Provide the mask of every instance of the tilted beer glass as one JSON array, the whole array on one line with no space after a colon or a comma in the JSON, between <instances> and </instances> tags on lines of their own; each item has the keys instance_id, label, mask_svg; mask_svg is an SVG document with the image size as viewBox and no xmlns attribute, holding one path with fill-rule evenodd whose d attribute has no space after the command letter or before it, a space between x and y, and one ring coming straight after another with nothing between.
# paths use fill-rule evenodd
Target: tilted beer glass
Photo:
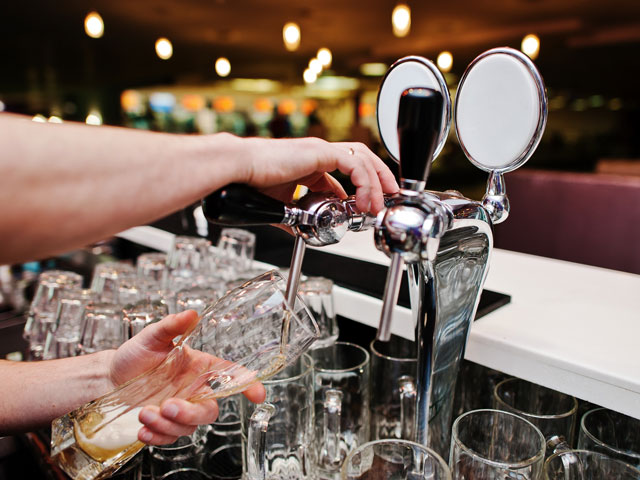
<instances>
[{"instance_id":1,"label":"tilted beer glass","mask_svg":"<svg viewBox=\"0 0 640 480\"><path fill-rule=\"evenodd\" d=\"M318 327L303 303L298 298L293 306L285 300L286 282L280 274L271 270L234 289L203 312L199 322L192 331L185 333L161 364L124 384L113 391L55 420L52 425L52 455L65 472L77 480L96 480L109 476L136 454L145 445L136 438L142 425L138 420L138 413L144 405L159 405L167 398L176 397L194 401L227 396L244 390L251 385L275 374L291 363L308 348L318 335Z\"/></svg>"}]
</instances>

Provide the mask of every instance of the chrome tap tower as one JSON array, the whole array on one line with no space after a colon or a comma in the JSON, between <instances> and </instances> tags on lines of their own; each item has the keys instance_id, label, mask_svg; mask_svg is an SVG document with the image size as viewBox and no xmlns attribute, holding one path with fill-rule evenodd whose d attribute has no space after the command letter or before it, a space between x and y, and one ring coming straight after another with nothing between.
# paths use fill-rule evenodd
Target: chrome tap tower
<instances>
[{"instance_id":1,"label":"chrome tap tower","mask_svg":"<svg viewBox=\"0 0 640 480\"><path fill-rule=\"evenodd\" d=\"M493 244L492 227L508 218L509 206L503 174L523 165L535 150L543 133L547 116L545 87L538 71L528 57L513 49L499 48L483 53L469 65L457 89L455 113L455 128L461 148L473 164L489 173L486 194L481 201L472 200L453 190L438 192L425 190L431 164L446 143L451 123L451 101L445 80L433 63L423 57L405 57L391 66L380 87L377 112L381 138L390 156L400 164L400 192L386 198L386 207L375 219L355 211L353 199L344 200L314 192L290 207L242 186L228 186L203 200L205 215L213 222L228 225L251 225L280 223L291 226L297 235L289 278L290 293L294 294L300 272L305 244L320 246L336 243L349 231L361 231L373 227L376 247L388 255L391 260L385 287L378 339L388 341L403 270L407 270L418 357L415 440L432 448L448 459L455 383L466 342L487 273Z\"/></svg>"}]
</instances>

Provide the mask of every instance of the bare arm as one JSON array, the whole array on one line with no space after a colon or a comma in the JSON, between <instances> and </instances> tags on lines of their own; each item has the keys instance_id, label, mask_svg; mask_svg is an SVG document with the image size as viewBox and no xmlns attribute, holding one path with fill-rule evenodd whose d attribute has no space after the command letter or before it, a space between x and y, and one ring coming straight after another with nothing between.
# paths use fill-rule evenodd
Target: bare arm
<instances>
[{"instance_id":1,"label":"bare arm","mask_svg":"<svg viewBox=\"0 0 640 480\"><path fill-rule=\"evenodd\" d=\"M297 183L305 184L313 190L330 189L343 194L340 187L326 177L326 173L337 169L350 176L357 189L358 207L376 212L383 206L382 192L395 192L397 188L394 178L382 161L360 143L331 143L312 138L275 140L256 138L242 139L229 134L194 136L157 133L108 126L92 127L81 124L41 124L13 115L0 113L0 263L14 263L57 253L102 239L132 226L148 223L190 204L214 190L232 182L248 183L281 198L290 194Z\"/></svg>"},{"instance_id":2,"label":"bare arm","mask_svg":"<svg viewBox=\"0 0 640 480\"><path fill-rule=\"evenodd\" d=\"M0 378L2 383L0 399L0 436L47 426L54 419L99 396L113 388L109 378L109 368L114 351L110 350L86 356L40 362L15 362L0 360Z\"/></svg>"}]
</instances>

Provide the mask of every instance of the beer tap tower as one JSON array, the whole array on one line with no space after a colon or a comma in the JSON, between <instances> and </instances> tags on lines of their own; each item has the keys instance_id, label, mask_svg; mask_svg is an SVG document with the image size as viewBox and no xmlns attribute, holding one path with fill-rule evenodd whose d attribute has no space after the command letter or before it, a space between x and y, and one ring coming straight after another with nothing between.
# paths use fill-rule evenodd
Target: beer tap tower
<instances>
[{"instance_id":1,"label":"beer tap tower","mask_svg":"<svg viewBox=\"0 0 640 480\"><path fill-rule=\"evenodd\" d=\"M286 205L241 185L229 185L203 200L204 214L214 223L240 226L278 223L291 226L297 236L288 283L290 296L296 291L305 244L320 246L336 243L349 231L361 231L373 227L376 247L391 258L384 294L378 340L387 340L404 268L408 274L412 314L415 322L418 369L416 381L417 403L414 433L416 441L429 447L448 459L455 383L468 335L487 273L493 243L492 226L507 219L509 208L503 174L523 165L535 150L543 133L547 116L545 87L537 69L528 57L511 48L499 48L483 53L469 65L458 87L456 99L456 132L463 151L472 163L490 174L483 201L472 201L456 191L435 192L424 190L431 164L446 142L451 122L451 102L445 80L433 63L423 57L405 57L391 66L380 87L377 112L380 135L389 154L400 165L400 192L385 199L386 207L375 219L356 211L353 199L342 200L332 195L311 193L294 205Z\"/></svg>"}]
</instances>

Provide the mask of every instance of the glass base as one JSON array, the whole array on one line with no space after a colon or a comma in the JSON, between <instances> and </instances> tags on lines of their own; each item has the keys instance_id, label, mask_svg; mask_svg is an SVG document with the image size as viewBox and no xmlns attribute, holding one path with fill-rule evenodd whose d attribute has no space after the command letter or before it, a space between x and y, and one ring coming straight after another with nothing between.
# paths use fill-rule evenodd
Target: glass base
<instances>
[{"instance_id":1,"label":"glass base","mask_svg":"<svg viewBox=\"0 0 640 480\"><path fill-rule=\"evenodd\" d=\"M56 419L52 423L51 448L51 455L54 461L74 480L97 480L109 477L138 453L145 445L137 441L121 451L116 452L106 458L96 459L83 450L76 439L74 417L77 410Z\"/></svg>"}]
</instances>

